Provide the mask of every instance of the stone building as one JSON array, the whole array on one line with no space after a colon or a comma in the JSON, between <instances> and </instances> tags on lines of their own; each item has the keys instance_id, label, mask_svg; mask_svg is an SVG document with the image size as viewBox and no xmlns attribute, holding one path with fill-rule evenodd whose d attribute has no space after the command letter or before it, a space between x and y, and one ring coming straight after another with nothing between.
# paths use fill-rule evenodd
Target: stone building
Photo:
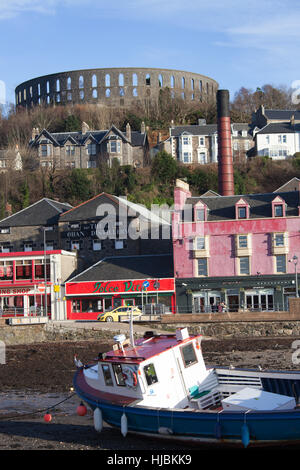
<instances>
[{"instance_id":1,"label":"stone building","mask_svg":"<svg viewBox=\"0 0 300 470\"><path fill-rule=\"evenodd\" d=\"M22 158L20 154L18 146L17 146L13 149L4 149L0 150L0 172L6 172L10 169L13 170L18 171L22 170L23 167Z\"/></svg>"},{"instance_id":2,"label":"stone building","mask_svg":"<svg viewBox=\"0 0 300 470\"><path fill-rule=\"evenodd\" d=\"M218 160L218 133L217 124L206 124L205 120L199 120L199 125L175 126L170 128L170 137L157 145L157 150L165 150L173 156L173 158L184 164L199 164L216 163ZM232 149L234 161L244 161L247 157L247 153L253 145L253 139L250 133L250 126L246 123L232 123L231 127Z\"/></svg>"},{"instance_id":3,"label":"stone building","mask_svg":"<svg viewBox=\"0 0 300 470\"><path fill-rule=\"evenodd\" d=\"M130 165L136 167L143 167L148 163L149 157L149 148L148 139L144 123L142 123L140 132L132 130L128 122L125 133L119 130L113 124L109 130L98 130L92 131L87 124L83 122L81 132L75 132L51 133L44 129L41 131L34 127L29 146L36 151L38 160L41 166L63 168L69 167L74 168L95 168L101 163L106 163L111 167L113 159L117 159L121 165Z\"/></svg>"},{"instance_id":4,"label":"stone building","mask_svg":"<svg viewBox=\"0 0 300 470\"><path fill-rule=\"evenodd\" d=\"M197 73L176 70L149 68L95 68L97 69L78 70L51 74L31 79L17 86L15 90L16 105L28 108L34 105L67 105L88 103L118 108L123 107L129 108L139 105L157 104L161 90L169 88L171 98L179 98L188 102L198 102L205 97L211 97L214 101L218 85L214 79Z\"/></svg>"}]
</instances>

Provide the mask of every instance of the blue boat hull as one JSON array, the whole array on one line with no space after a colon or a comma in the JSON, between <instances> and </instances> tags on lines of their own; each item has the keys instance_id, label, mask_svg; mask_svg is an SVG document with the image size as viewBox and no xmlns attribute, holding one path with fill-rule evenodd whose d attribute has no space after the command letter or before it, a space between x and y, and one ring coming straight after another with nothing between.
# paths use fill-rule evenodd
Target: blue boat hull
<instances>
[{"instance_id":1,"label":"blue boat hull","mask_svg":"<svg viewBox=\"0 0 300 470\"><path fill-rule=\"evenodd\" d=\"M126 414L128 432L165 436L168 435L178 439L203 440L203 441L228 443L235 442L243 443L245 447L250 443L266 443L292 441L300 440L300 408L292 411L271 411L259 412L255 411L239 412L221 412L194 410L168 409L158 409L135 406L122 406L98 400L90 394L86 394L78 385L76 378L77 373L74 378L74 384L77 394L93 409L100 408L103 420L110 425L120 428L122 415Z\"/></svg>"}]
</instances>

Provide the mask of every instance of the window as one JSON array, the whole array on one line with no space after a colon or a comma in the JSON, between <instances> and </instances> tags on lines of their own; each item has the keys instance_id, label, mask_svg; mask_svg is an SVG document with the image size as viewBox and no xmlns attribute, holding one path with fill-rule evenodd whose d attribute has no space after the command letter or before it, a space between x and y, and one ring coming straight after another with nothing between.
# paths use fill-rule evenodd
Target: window
<instances>
[{"instance_id":1,"label":"window","mask_svg":"<svg viewBox=\"0 0 300 470\"><path fill-rule=\"evenodd\" d=\"M238 207L238 219L245 219L247 215L246 207L244 206L242 207Z\"/></svg>"},{"instance_id":2,"label":"window","mask_svg":"<svg viewBox=\"0 0 300 470\"><path fill-rule=\"evenodd\" d=\"M196 237L195 243L196 241L195 246L196 250L204 250L205 248L205 237Z\"/></svg>"},{"instance_id":3,"label":"window","mask_svg":"<svg viewBox=\"0 0 300 470\"><path fill-rule=\"evenodd\" d=\"M113 141L110 141L110 152L113 153L120 153L121 149L121 145L120 141L115 140L111 140Z\"/></svg>"},{"instance_id":4,"label":"window","mask_svg":"<svg viewBox=\"0 0 300 470\"><path fill-rule=\"evenodd\" d=\"M200 258L197 260L198 276L207 276L207 258Z\"/></svg>"},{"instance_id":5,"label":"window","mask_svg":"<svg viewBox=\"0 0 300 470\"><path fill-rule=\"evenodd\" d=\"M113 382L111 374L110 367L109 365L102 365L102 370L105 383L106 386L113 386Z\"/></svg>"},{"instance_id":6,"label":"window","mask_svg":"<svg viewBox=\"0 0 300 470\"><path fill-rule=\"evenodd\" d=\"M183 145L189 145L190 143L190 138L188 137L183 137L182 141Z\"/></svg>"},{"instance_id":7,"label":"window","mask_svg":"<svg viewBox=\"0 0 300 470\"><path fill-rule=\"evenodd\" d=\"M286 256L284 255L277 255L276 258L276 273L286 273Z\"/></svg>"},{"instance_id":8,"label":"window","mask_svg":"<svg viewBox=\"0 0 300 470\"><path fill-rule=\"evenodd\" d=\"M152 363L147 365L144 368L144 372L147 384L147 385L151 385L158 382L158 380L155 369L154 365Z\"/></svg>"},{"instance_id":9,"label":"window","mask_svg":"<svg viewBox=\"0 0 300 470\"><path fill-rule=\"evenodd\" d=\"M283 215L283 208L282 204L275 204L274 209L274 213L275 217L282 217Z\"/></svg>"},{"instance_id":10,"label":"window","mask_svg":"<svg viewBox=\"0 0 300 470\"><path fill-rule=\"evenodd\" d=\"M97 76L94 74L92 77L92 87L97 87Z\"/></svg>"},{"instance_id":11,"label":"window","mask_svg":"<svg viewBox=\"0 0 300 470\"><path fill-rule=\"evenodd\" d=\"M8 227L4 228L1 228L0 231L1 234L9 234L10 232L10 228Z\"/></svg>"},{"instance_id":12,"label":"window","mask_svg":"<svg viewBox=\"0 0 300 470\"><path fill-rule=\"evenodd\" d=\"M121 249L125 248L124 247L124 241L122 240L115 240L115 248L116 250Z\"/></svg>"},{"instance_id":13,"label":"window","mask_svg":"<svg viewBox=\"0 0 300 470\"><path fill-rule=\"evenodd\" d=\"M207 162L206 157L206 153L204 152L200 152L198 156L198 163L202 164L206 164Z\"/></svg>"},{"instance_id":14,"label":"window","mask_svg":"<svg viewBox=\"0 0 300 470\"><path fill-rule=\"evenodd\" d=\"M281 247L285 246L284 239L284 234L282 233L277 233L279 234L275 234L274 240L275 242L275 246L277 247Z\"/></svg>"},{"instance_id":15,"label":"window","mask_svg":"<svg viewBox=\"0 0 300 470\"><path fill-rule=\"evenodd\" d=\"M30 251L32 251L32 243L24 243L24 250L25 252Z\"/></svg>"},{"instance_id":16,"label":"window","mask_svg":"<svg viewBox=\"0 0 300 470\"><path fill-rule=\"evenodd\" d=\"M98 238L97 240L93 240L93 251L97 251L101 250L101 242Z\"/></svg>"},{"instance_id":17,"label":"window","mask_svg":"<svg viewBox=\"0 0 300 470\"><path fill-rule=\"evenodd\" d=\"M47 241L46 244L46 250L50 251L53 250L54 250L54 242L51 241Z\"/></svg>"},{"instance_id":18,"label":"window","mask_svg":"<svg viewBox=\"0 0 300 470\"><path fill-rule=\"evenodd\" d=\"M199 144L200 146L204 146L205 144L205 138L203 137L199 137Z\"/></svg>"},{"instance_id":19,"label":"window","mask_svg":"<svg viewBox=\"0 0 300 470\"><path fill-rule=\"evenodd\" d=\"M184 152L183 155L183 162L186 163L190 163L192 159L191 157L191 153L189 152Z\"/></svg>"},{"instance_id":20,"label":"window","mask_svg":"<svg viewBox=\"0 0 300 470\"><path fill-rule=\"evenodd\" d=\"M122 370L122 366L119 364L113 364L113 369L116 382L118 386L125 386L125 379Z\"/></svg>"},{"instance_id":21,"label":"window","mask_svg":"<svg viewBox=\"0 0 300 470\"><path fill-rule=\"evenodd\" d=\"M239 271L241 275L249 275L250 273L250 268L249 257L242 257L238 259L240 260L239 261L240 267Z\"/></svg>"},{"instance_id":22,"label":"window","mask_svg":"<svg viewBox=\"0 0 300 470\"><path fill-rule=\"evenodd\" d=\"M93 144L91 143L87 145L86 150L88 155L96 155L96 144Z\"/></svg>"},{"instance_id":23,"label":"window","mask_svg":"<svg viewBox=\"0 0 300 470\"><path fill-rule=\"evenodd\" d=\"M71 242L71 250L80 250L80 241L76 240L72 241Z\"/></svg>"},{"instance_id":24,"label":"window","mask_svg":"<svg viewBox=\"0 0 300 470\"><path fill-rule=\"evenodd\" d=\"M195 213L196 217L196 221L204 221L205 219L205 209L203 208L199 209L196 209Z\"/></svg>"},{"instance_id":25,"label":"window","mask_svg":"<svg viewBox=\"0 0 300 470\"><path fill-rule=\"evenodd\" d=\"M181 353L184 365L186 367L190 366L198 362L197 359L195 351L192 343L189 343L189 344L181 348Z\"/></svg>"},{"instance_id":26,"label":"window","mask_svg":"<svg viewBox=\"0 0 300 470\"><path fill-rule=\"evenodd\" d=\"M247 235L239 235L238 238L238 247L241 248L247 248L248 246L248 239Z\"/></svg>"},{"instance_id":27,"label":"window","mask_svg":"<svg viewBox=\"0 0 300 470\"><path fill-rule=\"evenodd\" d=\"M72 302L72 312L75 313L79 313L81 311L80 306L80 302L79 300L75 300L73 301Z\"/></svg>"},{"instance_id":28,"label":"window","mask_svg":"<svg viewBox=\"0 0 300 470\"><path fill-rule=\"evenodd\" d=\"M41 155L44 157L48 156L49 152L48 154L48 146L46 145L41 145Z\"/></svg>"},{"instance_id":29,"label":"window","mask_svg":"<svg viewBox=\"0 0 300 470\"><path fill-rule=\"evenodd\" d=\"M73 146L67 145L66 148L66 155L68 156L75 155L75 146L71 145Z\"/></svg>"},{"instance_id":30,"label":"window","mask_svg":"<svg viewBox=\"0 0 300 470\"><path fill-rule=\"evenodd\" d=\"M16 279L31 279L32 277L32 267L31 260L23 260L19 261L20 260L16 261Z\"/></svg>"},{"instance_id":31,"label":"window","mask_svg":"<svg viewBox=\"0 0 300 470\"><path fill-rule=\"evenodd\" d=\"M96 168L96 161L93 161L91 160L87 162L87 168Z\"/></svg>"}]
</instances>

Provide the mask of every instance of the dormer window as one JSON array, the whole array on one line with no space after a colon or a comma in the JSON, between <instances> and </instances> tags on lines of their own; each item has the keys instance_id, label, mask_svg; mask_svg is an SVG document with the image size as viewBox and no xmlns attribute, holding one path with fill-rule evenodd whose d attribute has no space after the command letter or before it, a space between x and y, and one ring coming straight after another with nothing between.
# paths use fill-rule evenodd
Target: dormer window
<instances>
[{"instance_id":1,"label":"dormer window","mask_svg":"<svg viewBox=\"0 0 300 470\"><path fill-rule=\"evenodd\" d=\"M246 206L240 206L242 207L238 207L238 219L246 219L247 215L247 213Z\"/></svg>"},{"instance_id":2,"label":"dormer window","mask_svg":"<svg viewBox=\"0 0 300 470\"><path fill-rule=\"evenodd\" d=\"M277 196L272 202L272 217L284 217L285 215L285 202L281 197Z\"/></svg>"},{"instance_id":3,"label":"dormer window","mask_svg":"<svg viewBox=\"0 0 300 470\"><path fill-rule=\"evenodd\" d=\"M281 204L277 204L275 205L274 206L274 216L277 217L283 217L283 205Z\"/></svg>"},{"instance_id":4,"label":"dormer window","mask_svg":"<svg viewBox=\"0 0 300 470\"><path fill-rule=\"evenodd\" d=\"M208 207L200 201L194 206L194 221L199 222L208 220L207 219L207 215Z\"/></svg>"},{"instance_id":5,"label":"dormer window","mask_svg":"<svg viewBox=\"0 0 300 470\"><path fill-rule=\"evenodd\" d=\"M247 202L243 199L240 199L235 205L236 215L236 219L248 219L249 217L249 206Z\"/></svg>"}]
</instances>

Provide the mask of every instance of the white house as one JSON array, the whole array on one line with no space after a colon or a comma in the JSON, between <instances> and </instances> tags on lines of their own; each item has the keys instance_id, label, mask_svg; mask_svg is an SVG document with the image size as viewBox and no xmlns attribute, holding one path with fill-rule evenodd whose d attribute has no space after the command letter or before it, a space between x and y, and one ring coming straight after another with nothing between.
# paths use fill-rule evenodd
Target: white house
<instances>
[{"instance_id":1,"label":"white house","mask_svg":"<svg viewBox=\"0 0 300 470\"><path fill-rule=\"evenodd\" d=\"M254 130L255 150L255 154L258 156L267 156L275 160L281 160L293 157L295 153L300 151L300 124L295 124L292 119L290 122L272 123L268 124L260 130Z\"/></svg>"}]
</instances>

